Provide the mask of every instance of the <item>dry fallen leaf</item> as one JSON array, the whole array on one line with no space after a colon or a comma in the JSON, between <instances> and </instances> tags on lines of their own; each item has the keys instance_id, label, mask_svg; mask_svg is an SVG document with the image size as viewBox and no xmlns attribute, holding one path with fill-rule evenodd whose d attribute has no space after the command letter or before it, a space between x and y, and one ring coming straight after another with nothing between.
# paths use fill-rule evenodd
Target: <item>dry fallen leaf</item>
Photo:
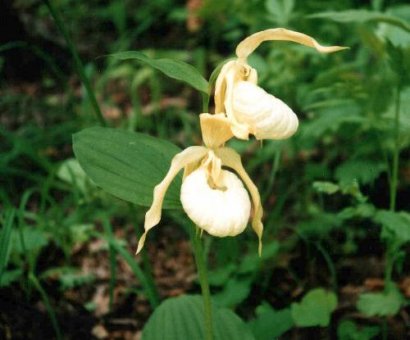
<instances>
[{"instance_id":1,"label":"dry fallen leaf","mask_svg":"<svg viewBox=\"0 0 410 340\"><path fill-rule=\"evenodd\" d=\"M108 338L109 334L108 332L103 325L99 324L95 326L94 326L92 330L91 334L98 339L104 339Z\"/></svg>"}]
</instances>

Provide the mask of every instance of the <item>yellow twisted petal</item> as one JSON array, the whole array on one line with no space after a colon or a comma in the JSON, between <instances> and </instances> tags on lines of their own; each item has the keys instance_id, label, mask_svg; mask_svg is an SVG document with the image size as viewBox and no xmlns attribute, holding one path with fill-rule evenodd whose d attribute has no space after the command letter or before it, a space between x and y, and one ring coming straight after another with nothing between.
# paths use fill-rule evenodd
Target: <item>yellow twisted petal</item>
<instances>
[{"instance_id":1,"label":"yellow twisted petal","mask_svg":"<svg viewBox=\"0 0 410 340\"><path fill-rule=\"evenodd\" d=\"M237 152L230 148L225 147L215 150L215 155L221 159L223 165L232 169L236 171L236 172L242 180L248 189L252 199L253 207L252 227L257 235L259 241L258 252L261 257L262 249L262 242L263 224L261 220L263 215L263 209L261 203L259 191L247 173L242 164L240 156Z\"/></svg>"},{"instance_id":2,"label":"yellow twisted petal","mask_svg":"<svg viewBox=\"0 0 410 340\"><path fill-rule=\"evenodd\" d=\"M202 158L208 153L208 149L201 146L192 146L177 154L173 159L169 170L165 177L154 189L153 202L150 208L147 212L145 216L144 229L145 231L139 240L136 253L138 254L141 250L143 248L148 231L158 224L161 218L162 204L167 190L172 181L181 169L192 163L198 162Z\"/></svg>"},{"instance_id":3,"label":"yellow twisted petal","mask_svg":"<svg viewBox=\"0 0 410 340\"><path fill-rule=\"evenodd\" d=\"M250 36L246 38L240 43L238 45L236 49L236 54L239 59L245 60L262 42L275 40L278 41L290 41L294 42L310 47L314 48L318 51L322 53L330 53L349 48L348 47L336 46L323 46L318 43L315 39L305 34L294 31L281 28L276 28L274 29L269 29L255 33Z\"/></svg>"}]
</instances>

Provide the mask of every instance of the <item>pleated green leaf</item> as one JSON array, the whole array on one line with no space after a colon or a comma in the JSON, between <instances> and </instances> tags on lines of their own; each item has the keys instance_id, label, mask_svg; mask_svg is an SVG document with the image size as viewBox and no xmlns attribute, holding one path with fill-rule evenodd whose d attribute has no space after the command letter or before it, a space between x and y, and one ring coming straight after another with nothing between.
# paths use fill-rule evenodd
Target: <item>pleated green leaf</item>
<instances>
[{"instance_id":1,"label":"pleated green leaf","mask_svg":"<svg viewBox=\"0 0 410 340\"><path fill-rule=\"evenodd\" d=\"M165 176L169 168L173 156L181 150L172 143L145 134L129 132L123 130L99 127L94 127L83 130L73 136L73 147L75 155L85 172L95 184L111 194L123 200L143 206L150 206L153 198L153 189ZM179 192L181 184L181 176L177 176L171 185L166 195L163 207L170 209L180 208Z\"/></svg>"},{"instance_id":2,"label":"pleated green leaf","mask_svg":"<svg viewBox=\"0 0 410 340\"><path fill-rule=\"evenodd\" d=\"M142 53L137 51L127 51L123 52L119 52L110 56L123 60L135 59L148 65L160 71L169 77L175 79L185 82L190 85L194 88L204 93L208 94L208 82L202 76L195 67L187 63L177 60L163 58L161 59L153 59L148 57Z\"/></svg>"},{"instance_id":3,"label":"pleated green leaf","mask_svg":"<svg viewBox=\"0 0 410 340\"><path fill-rule=\"evenodd\" d=\"M154 312L143 329L142 340L179 340L183 339L196 340L200 340L205 339L204 332L204 324L203 301L201 296L194 296L184 295L182 296L165 300ZM214 340L220 340L233 339L250 340L255 339L245 323L234 313L228 309L213 307Z\"/></svg>"}]
</instances>

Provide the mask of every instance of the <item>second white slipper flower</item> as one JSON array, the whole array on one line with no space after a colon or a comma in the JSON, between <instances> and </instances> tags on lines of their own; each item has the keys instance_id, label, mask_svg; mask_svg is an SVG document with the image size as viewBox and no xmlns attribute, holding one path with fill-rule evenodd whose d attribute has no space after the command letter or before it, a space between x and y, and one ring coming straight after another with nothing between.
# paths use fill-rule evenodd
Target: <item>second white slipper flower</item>
<instances>
[{"instance_id":1,"label":"second white slipper flower","mask_svg":"<svg viewBox=\"0 0 410 340\"><path fill-rule=\"evenodd\" d=\"M238 139L248 139L251 133L258 139L285 139L293 135L298 127L298 118L291 108L281 100L267 93L261 88L257 86L257 71L247 64L247 57L263 42L269 40L276 40L291 41L314 48L321 53L329 53L345 49L345 47L335 46L322 46L314 39L304 34L282 28L277 28L258 32L244 39L237 47L236 51L237 59L227 62L222 68L216 81L215 92L215 113L225 113L230 122L233 133Z\"/></svg>"}]
</instances>

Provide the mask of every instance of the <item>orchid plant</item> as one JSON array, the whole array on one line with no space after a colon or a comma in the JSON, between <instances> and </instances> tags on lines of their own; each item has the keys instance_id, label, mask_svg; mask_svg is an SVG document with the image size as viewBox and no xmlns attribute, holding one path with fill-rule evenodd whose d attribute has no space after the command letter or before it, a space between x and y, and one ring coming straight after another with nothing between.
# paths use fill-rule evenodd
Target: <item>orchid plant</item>
<instances>
[{"instance_id":1,"label":"orchid plant","mask_svg":"<svg viewBox=\"0 0 410 340\"><path fill-rule=\"evenodd\" d=\"M270 40L292 41L313 48L322 53L338 52L346 47L334 46L324 47L310 36L282 28L277 28L258 32L244 39L236 48L236 59L226 62L221 69L215 83L214 101L215 113L206 112L199 114L203 146L191 146L182 151L170 143L145 135L120 132L105 128L93 128L74 136L74 150L81 165L95 183L114 195L127 201L150 207L145 216L144 231L138 242L137 254L143 249L149 231L159 224L163 208L178 207L180 201L185 212L197 227L197 232L192 241L203 297L203 305L199 307L204 321L202 329L206 339L213 339L215 332L213 313L222 313L212 305L207 276L206 261L201 242L202 231L217 237L236 236L244 231L250 219L259 242L258 253L262 255L263 210L258 189L247 173L237 152L224 144L233 138L248 140L251 134L258 140L270 139L277 140L287 139L296 133L299 124L297 116L287 104L259 87L257 71L248 64L247 58L262 42ZM120 59L135 59L159 70L172 78L184 81L209 96L208 83L192 66L168 59L151 59L139 52L120 52ZM172 183L182 169L184 171L180 191ZM225 335L221 338L246 338L243 333ZM238 318L229 310L231 322L238 325ZM139 278L144 285L147 281L142 272L137 270ZM144 334L150 332L153 321L145 327ZM138 166L128 161L138 157ZM96 136L101 139L98 146L94 144ZM155 318L163 312L157 311L150 319ZM122 156L118 156L119 150L124 150ZM112 158L106 148L111 149ZM95 156L97 150L101 151L99 155ZM152 178L163 178L158 185L159 179ZM169 199L171 192L173 201ZM179 197L174 192L180 192Z\"/></svg>"},{"instance_id":2,"label":"orchid plant","mask_svg":"<svg viewBox=\"0 0 410 340\"><path fill-rule=\"evenodd\" d=\"M258 139L285 139L291 137L298 129L298 118L291 108L282 101L257 86L257 71L247 63L247 57L265 40L283 40L296 42L313 48L322 53L335 52L346 48L338 46L324 47L312 38L304 34L282 28L276 28L255 33L244 40L238 45L236 51L237 59L227 62L222 68L216 81L215 92L215 114L204 113L200 115L202 138L205 146L192 146L177 154L172 161L170 169L162 182L155 187L153 202L145 217L144 233L138 242L137 254L141 251L148 231L160 222L162 202L168 186L180 170L184 168L184 177L180 197L184 210L193 222L201 229L216 237L235 236L245 230L252 211L252 226L259 239L258 255L261 255L263 226L262 221L263 210L258 189L249 177L244 168L239 154L231 148L224 147L225 143L233 137L248 139L251 133ZM252 204L241 181L241 179L251 194ZM223 170L222 165L235 171L239 176L228 170Z\"/></svg>"},{"instance_id":3,"label":"orchid plant","mask_svg":"<svg viewBox=\"0 0 410 340\"><path fill-rule=\"evenodd\" d=\"M148 231L158 224L161 218L162 203L169 185L180 170L184 169L180 198L184 210L197 227L213 236L221 237L235 236L244 231L251 216L253 230L259 239L258 254L262 254L263 212L259 191L243 167L240 155L232 149L223 145L233 137L248 140L251 133L257 140L270 139L279 140L291 137L297 130L299 124L297 116L290 107L281 100L268 93L257 85L257 71L247 63L248 56L263 42L269 40L280 40L291 41L314 48L321 53L335 52L346 48L338 46L324 47L312 38L304 34L282 28L276 28L255 33L242 41L236 48L237 59L227 62L222 68L216 81L215 92L215 114L201 113L200 118L202 137L205 146L191 146L176 155L172 160L170 168L164 179L155 187L152 205L145 215L144 232L138 243L137 254L143 248ZM203 268L198 268L202 273L200 277L204 298L206 334L208 340L213 338L210 296L206 276ZM203 266L203 262L197 260L198 266ZM203 259L204 254L198 254ZM249 192L250 199L244 183Z\"/></svg>"}]
</instances>

